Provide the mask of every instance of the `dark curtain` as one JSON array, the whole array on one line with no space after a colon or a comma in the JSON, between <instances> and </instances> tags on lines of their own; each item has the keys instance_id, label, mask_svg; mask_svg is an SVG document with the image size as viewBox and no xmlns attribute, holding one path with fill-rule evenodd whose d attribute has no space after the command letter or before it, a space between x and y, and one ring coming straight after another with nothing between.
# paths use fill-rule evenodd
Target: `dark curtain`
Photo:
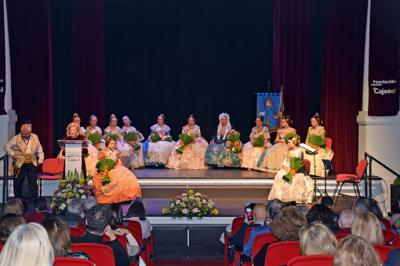
<instances>
[{"instance_id":1,"label":"dark curtain","mask_svg":"<svg viewBox=\"0 0 400 266\"><path fill-rule=\"evenodd\" d=\"M159 0L105 0L105 10L106 32L105 38L107 99L107 114L115 113L120 119L126 113L132 118L134 125L146 135L159 113L164 113L175 137L179 134L189 114L194 114L205 138L209 139L216 129L219 113L228 112L231 116L231 121L243 134L242 140L247 141L256 113L256 99L255 92L266 90L267 82L270 78L272 59L272 0L241 1L237 0L224 1L206 0L173 0L169 1Z\"/></svg>"},{"instance_id":2,"label":"dark curtain","mask_svg":"<svg viewBox=\"0 0 400 266\"><path fill-rule=\"evenodd\" d=\"M367 0L355 0L351 1L343 0L327 1L324 58L322 95L321 97L322 115L326 125L327 135L333 139L334 163L337 171L342 172L354 172L358 157L358 126L356 120L357 112L361 110L364 48Z\"/></svg>"},{"instance_id":3,"label":"dark curtain","mask_svg":"<svg viewBox=\"0 0 400 266\"><path fill-rule=\"evenodd\" d=\"M2 115L6 113L4 108L5 88L5 76L6 72L5 65L5 47L4 26L4 8L2 3L0 6L0 63L0 89L1 87L0 94L0 115Z\"/></svg>"},{"instance_id":4,"label":"dark curtain","mask_svg":"<svg viewBox=\"0 0 400 266\"><path fill-rule=\"evenodd\" d=\"M273 58L273 88L279 92L282 85L284 92L284 98L285 114L289 115L294 122L294 126L300 135L304 138L307 131L309 118L314 110L319 110L319 106L311 106L311 97L312 93L311 86L311 67L312 63L311 61L313 28L312 27L313 1L309 0L299 0L295 1L289 0L274 0L274 7Z\"/></svg>"},{"instance_id":5,"label":"dark curtain","mask_svg":"<svg viewBox=\"0 0 400 266\"><path fill-rule=\"evenodd\" d=\"M53 137L53 105L52 82L51 41L50 4L49 0L38 1L34 0L27 0L21 1L7 0L8 12L10 47L11 63L13 107L18 114L19 120L28 118L32 120L33 124L33 131L38 134L43 146L44 150L46 156L51 156L53 147L51 140ZM19 131L20 123L17 123L17 131Z\"/></svg>"}]
</instances>

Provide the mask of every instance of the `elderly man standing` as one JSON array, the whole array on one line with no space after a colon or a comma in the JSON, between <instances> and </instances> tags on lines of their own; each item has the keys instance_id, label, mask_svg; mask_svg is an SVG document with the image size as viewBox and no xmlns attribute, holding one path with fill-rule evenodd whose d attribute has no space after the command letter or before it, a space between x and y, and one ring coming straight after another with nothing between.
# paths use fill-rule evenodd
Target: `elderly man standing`
<instances>
[{"instance_id":1,"label":"elderly man standing","mask_svg":"<svg viewBox=\"0 0 400 266\"><path fill-rule=\"evenodd\" d=\"M36 198L38 191L36 174L38 165L42 164L44 157L43 150L37 135L32 133L32 123L28 120L23 120L21 128L21 132L9 140L4 146L5 152L13 159L12 168L14 178L14 193L15 197L30 199Z\"/></svg>"}]
</instances>

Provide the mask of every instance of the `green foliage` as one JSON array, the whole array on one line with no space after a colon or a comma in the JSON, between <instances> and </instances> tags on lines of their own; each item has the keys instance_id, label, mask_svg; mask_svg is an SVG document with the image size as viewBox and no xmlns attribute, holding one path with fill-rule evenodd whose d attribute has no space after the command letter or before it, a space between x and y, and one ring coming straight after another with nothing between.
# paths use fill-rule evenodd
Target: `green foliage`
<instances>
[{"instance_id":1,"label":"green foliage","mask_svg":"<svg viewBox=\"0 0 400 266\"><path fill-rule=\"evenodd\" d=\"M253 147L263 147L265 144L265 139L264 134L260 134L254 141L253 143Z\"/></svg>"},{"instance_id":2,"label":"green foliage","mask_svg":"<svg viewBox=\"0 0 400 266\"><path fill-rule=\"evenodd\" d=\"M102 158L104 159L99 160L97 164L96 163L96 168L99 172L103 172L107 170L110 171L115 167L116 163L114 160L106 158Z\"/></svg>"},{"instance_id":3,"label":"green foliage","mask_svg":"<svg viewBox=\"0 0 400 266\"><path fill-rule=\"evenodd\" d=\"M311 145L312 143L312 145L320 147L325 148L326 144L325 143L325 138L321 137L323 136L315 135L314 134L309 136L309 141Z\"/></svg>"},{"instance_id":4,"label":"green foliage","mask_svg":"<svg viewBox=\"0 0 400 266\"><path fill-rule=\"evenodd\" d=\"M184 145L184 146L188 145L193 142L194 139L192 135L190 134L183 133L179 135L180 142L181 140L182 142Z\"/></svg>"},{"instance_id":5,"label":"green foliage","mask_svg":"<svg viewBox=\"0 0 400 266\"><path fill-rule=\"evenodd\" d=\"M290 183L293 179L297 173L304 173L306 172L306 168L303 160L299 158L295 157L291 157L290 162L290 172L283 176L283 180Z\"/></svg>"},{"instance_id":6,"label":"green foliage","mask_svg":"<svg viewBox=\"0 0 400 266\"><path fill-rule=\"evenodd\" d=\"M94 145L98 144L101 142L101 138L102 136L101 135L97 133L94 133L90 135L86 138Z\"/></svg>"},{"instance_id":7,"label":"green foliage","mask_svg":"<svg viewBox=\"0 0 400 266\"><path fill-rule=\"evenodd\" d=\"M128 142L136 142L138 139L137 133L133 132L129 132L124 135L124 140Z\"/></svg>"}]
</instances>

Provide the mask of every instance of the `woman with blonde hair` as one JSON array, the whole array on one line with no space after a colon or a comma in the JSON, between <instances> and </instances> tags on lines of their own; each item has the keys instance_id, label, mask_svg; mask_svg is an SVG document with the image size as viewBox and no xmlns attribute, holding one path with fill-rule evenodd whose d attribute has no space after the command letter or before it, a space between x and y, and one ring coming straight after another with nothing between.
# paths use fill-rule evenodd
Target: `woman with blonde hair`
<instances>
[{"instance_id":1,"label":"woman with blonde hair","mask_svg":"<svg viewBox=\"0 0 400 266\"><path fill-rule=\"evenodd\" d=\"M30 223L17 226L9 237L0 255L0 266L51 266L54 262L54 253L46 231L42 226L36 223Z\"/></svg>"},{"instance_id":2,"label":"woman with blonde hair","mask_svg":"<svg viewBox=\"0 0 400 266\"><path fill-rule=\"evenodd\" d=\"M352 235L343 239L340 243L334 259L333 266L377 266L381 265L380 258L373 247L369 242L362 238L354 235Z\"/></svg>"},{"instance_id":3,"label":"woman with blonde hair","mask_svg":"<svg viewBox=\"0 0 400 266\"><path fill-rule=\"evenodd\" d=\"M337 247L337 241L335 236L332 232L328 227L321 223L313 223L315 224L310 224L303 226L299 233L300 247L301 255L331 255L335 254Z\"/></svg>"},{"instance_id":4,"label":"woman with blonde hair","mask_svg":"<svg viewBox=\"0 0 400 266\"><path fill-rule=\"evenodd\" d=\"M380 245L384 245L384 239L379 219L371 212L367 212L365 213L360 213L356 215L351 228L352 235L355 235L363 238L368 241L373 245L379 244Z\"/></svg>"}]
</instances>

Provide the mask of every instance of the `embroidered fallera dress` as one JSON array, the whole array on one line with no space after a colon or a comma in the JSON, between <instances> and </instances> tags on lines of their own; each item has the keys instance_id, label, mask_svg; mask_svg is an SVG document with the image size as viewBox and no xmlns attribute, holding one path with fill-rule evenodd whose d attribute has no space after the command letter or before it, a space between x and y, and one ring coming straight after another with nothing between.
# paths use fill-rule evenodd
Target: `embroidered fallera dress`
<instances>
[{"instance_id":1,"label":"embroidered fallera dress","mask_svg":"<svg viewBox=\"0 0 400 266\"><path fill-rule=\"evenodd\" d=\"M126 134L131 132L136 133L137 137L137 141L129 143L130 142L124 141L128 146L129 144L130 154L130 159L129 166L132 168L139 168L144 166L143 149L143 144L140 142L144 140L144 139L143 135L134 127L131 126L127 127L123 126L125 127L122 127L122 133L123 137ZM136 150L134 148L134 144L135 144L139 145L140 149Z\"/></svg>"},{"instance_id":2,"label":"embroidered fallera dress","mask_svg":"<svg viewBox=\"0 0 400 266\"><path fill-rule=\"evenodd\" d=\"M169 141L163 140L170 136L170 132L171 130L169 126L165 124L161 126L158 124L156 124L151 127L151 133L148 139L143 146L143 150L145 161L145 166L163 166L167 165L169 157L171 153L175 146L175 141ZM157 133L162 139L154 143L150 140L153 133Z\"/></svg>"},{"instance_id":3,"label":"embroidered fallera dress","mask_svg":"<svg viewBox=\"0 0 400 266\"><path fill-rule=\"evenodd\" d=\"M289 127L288 128L284 128L278 129L277 135L278 134L279 135L279 139L284 141L283 142L279 142L275 144L271 147L267 153L266 158L266 163L268 170L272 170L274 171L279 170L282 163L285 158L285 154L288 150L288 145L284 142L285 138L286 135L292 133L296 133L296 129Z\"/></svg>"},{"instance_id":4,"label":"embroidered fallera dress","mask_svg":"<svg viewBox=\"0 0 400 266\"><path fill-rule=\"evenodd\" d=\"M268 152L268 148L272 146L270 142L269 143L270 136L268 128L264 127L258 128L253 126L250 136L250 141L246 143L243 147L243 160L241 166L243 168L256 170L265 171L267 166L266 156ZM254 141L261 135L264 135L265 145L264 147L254 147L253 145Z\"/></svg>"}]
</instances>

